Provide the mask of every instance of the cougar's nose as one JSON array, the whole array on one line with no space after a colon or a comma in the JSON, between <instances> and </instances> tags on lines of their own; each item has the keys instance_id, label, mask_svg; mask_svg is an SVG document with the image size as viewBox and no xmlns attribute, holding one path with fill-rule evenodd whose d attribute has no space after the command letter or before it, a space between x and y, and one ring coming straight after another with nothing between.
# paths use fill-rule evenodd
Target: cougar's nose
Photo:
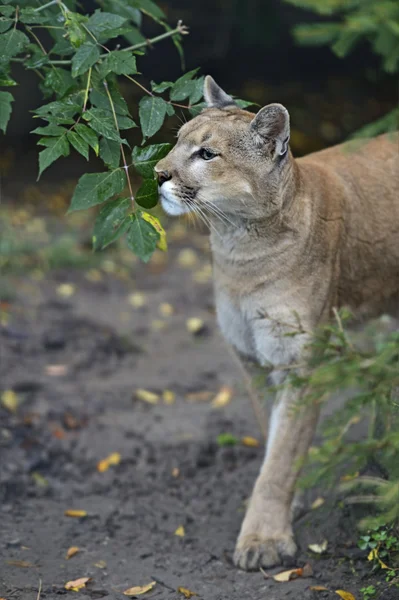
<instances>
[{"instance_id":1,"label":"cougar's nose","mask_svg":"<svg viewBox=\"0 0 399 600\"><path fill-rule=\"evenodd\" d=\"M158 181L158 185L161 186L172 178L171 174L166 170L159 170L161 171L156 171L156 173Z\"/></svg>"}]
</instances>

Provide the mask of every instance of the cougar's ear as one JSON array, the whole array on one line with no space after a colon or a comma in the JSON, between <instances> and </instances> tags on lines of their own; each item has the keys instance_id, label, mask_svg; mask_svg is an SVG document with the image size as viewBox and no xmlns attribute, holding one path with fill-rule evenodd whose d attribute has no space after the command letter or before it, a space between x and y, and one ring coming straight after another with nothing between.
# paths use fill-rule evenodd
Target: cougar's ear
<instances>
[{"instance_id":1,"label":"cougar's ear","mask_svg":"<svg viewBox=\"0 0 399 600\"><path fill-rule=\"evenodd\" d=\"M254 118L251 123L250 128L255 137L255 142L258 146L262 146L267 139L271 139L275 141L275 146L274 157L283 156L288 152L290 132L289 114L286 108L282 105L277 103L268 105L261 109Z\"/></svg>"},{"instance_id":2,"label":"cougar's ear","mask_svg":"<svg viewBox=\"0 0 399 600\"><path fill-rule=\"evenodd\" d=\"M222 90L210 75L205 77L204 86L204 97L207 104L209 108L219 108L221 109L236 105L232 97Z\"/></svg>"}]
</instances>

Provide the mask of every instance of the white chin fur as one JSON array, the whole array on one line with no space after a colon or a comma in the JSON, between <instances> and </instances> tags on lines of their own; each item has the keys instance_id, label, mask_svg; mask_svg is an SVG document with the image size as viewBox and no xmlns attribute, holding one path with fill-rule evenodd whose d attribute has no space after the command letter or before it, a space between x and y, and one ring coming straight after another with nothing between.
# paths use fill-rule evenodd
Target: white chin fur
<instances>
[{"instance_id":1,"label":"white chin fur","mask_svg":"<svg viewBox=\"0 0 399 600\"><path fill-rule=\"evenodd\" d=\"M179 200L174 197L173 190L173 184L170 182L165 182L161 188L159 188L161 202L162 206L166 213L172 216L176 216L184 214L190 212L188 207Z\"/></svg>"}]
</instances>

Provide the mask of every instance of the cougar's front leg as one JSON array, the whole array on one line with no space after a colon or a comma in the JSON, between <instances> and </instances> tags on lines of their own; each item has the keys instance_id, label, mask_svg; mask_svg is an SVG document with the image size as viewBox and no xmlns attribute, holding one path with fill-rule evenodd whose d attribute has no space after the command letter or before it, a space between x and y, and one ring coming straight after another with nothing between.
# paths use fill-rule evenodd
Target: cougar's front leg
<instances>
[{"instance_id":1,"label":"cougar's front leg","mask_svg":"<svg viewBox=\"0 0 399 600\"><path fill-rule=\"evenodd\" d=\"M312 439L318 416L317 406L295 408L302 392L288 386L278 394L272 411L266 457L255 485L236 545L234 561L237 566L245 570L253 570L261 567L270 567L293 558L297 550L293 535L291 519L291 507L298 470L297 464L306 454Z\"/></svg>"}]
</instances>

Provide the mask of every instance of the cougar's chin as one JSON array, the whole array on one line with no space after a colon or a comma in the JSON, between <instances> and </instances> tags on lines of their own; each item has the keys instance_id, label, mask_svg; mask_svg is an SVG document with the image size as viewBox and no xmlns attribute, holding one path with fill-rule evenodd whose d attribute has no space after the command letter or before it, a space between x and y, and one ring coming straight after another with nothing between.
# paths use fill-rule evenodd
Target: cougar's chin
<instances>
[{"instance_id":1,"label":"cougar's chin","mask_svg":"<svg viewBox=\"0 0 399 600\"><path fill-rule=\"evenodd\" d=\"M183 201L176 197L173 184L170 182L165 182L159 189L161 204L163 208L166 213L172 216L176 216L184 214L190 212L189 208Z\"/></svg>"}]
</instances>

